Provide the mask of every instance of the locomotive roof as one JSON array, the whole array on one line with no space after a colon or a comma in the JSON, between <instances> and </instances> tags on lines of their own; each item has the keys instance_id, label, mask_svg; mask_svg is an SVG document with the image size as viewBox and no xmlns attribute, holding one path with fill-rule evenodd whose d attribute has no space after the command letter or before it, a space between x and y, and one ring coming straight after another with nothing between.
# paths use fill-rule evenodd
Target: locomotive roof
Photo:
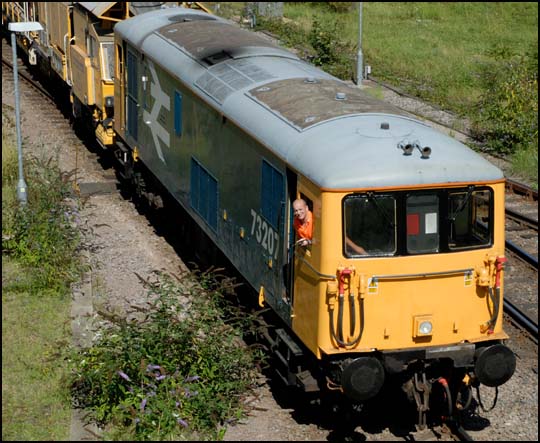
<instances>
[{"instance_id":1,"label":"locomotive roof","mask_svg":"<svg viewBox=\"0 0 540 443\"><path fill-rule=\"evenodd\" d=\"M503 179L503 174L498 168L455 139L445 135L410 117L398 108L379 100L301 60L297 56L254 33L242 29L222 18L183 8L169 8L131 18L116 25L115 32L156 63L178 78L204 100L289 163L295 169L323 188L330 189L345 189L428 184L493 181ZM405 156L401 147L409 144L422 148L431 147L430 158L422 158L418 149Z\"/></svg>"}]
</instances>

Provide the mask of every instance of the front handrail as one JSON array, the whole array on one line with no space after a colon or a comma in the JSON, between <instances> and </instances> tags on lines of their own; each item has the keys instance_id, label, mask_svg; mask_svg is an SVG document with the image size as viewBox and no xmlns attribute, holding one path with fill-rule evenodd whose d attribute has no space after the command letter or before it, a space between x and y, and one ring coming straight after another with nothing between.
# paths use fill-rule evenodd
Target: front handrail
<instances>
[{"instance_id":1,"label":"front handrail","mask_svg":"<svg viewBox=\"0 0 540 443\"><path fill-rule=\"evenodd\" d=\"M469 274L475 271L471 268L466 269L452 270L445 271L435 272L422 273L408 274L398 274L380 275L376 275L372 276L371 280L391 279L412 278L438 276L460 274Z\"/></svg>"}]
</instances>

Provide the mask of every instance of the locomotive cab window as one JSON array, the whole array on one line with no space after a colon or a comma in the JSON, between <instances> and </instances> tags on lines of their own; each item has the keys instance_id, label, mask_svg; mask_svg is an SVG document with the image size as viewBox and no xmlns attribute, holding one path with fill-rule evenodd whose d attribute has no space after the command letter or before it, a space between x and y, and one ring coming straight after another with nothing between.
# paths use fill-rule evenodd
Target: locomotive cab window
<instances>
[{"instance_id":1,"label":"locomotive cab window","mask_svg":"<svg viewBox=\"0 0 540 443\"><path fill-rule=\"evenodd\" d=\"M493 191L487 187L477 188L470 186L469 188L453 189L439 189L388 193L382 194L372 193L349 195L343 201L343 249L345 257L356 258L375 256L399 256L450 252L489 247L493 240Z\"/></svg>"},{"instance_id":2,"label":"locomotive cab window","mask_svg":"<svg viewBox=\"0 0 540 443\"><path fill-rule=\"evenodd\" d=\"M114 77L114 65L113 42L106 42L101 44L101 52L102 60L101 64L102 70L102 79L108 81L112 81Z\"/></svg>"},{"instance_id":3,"label":"locomotive cab window","mask_svg":"<svg viewBox=\"0 0 540 443\"><path fill-rule=\"evenodd\" d=\"M437 195L421 195L413 194L406 197L406 235L407 252L411 254L439 252L439 199Z\"/></svg>"},{"instance_id":4,"label":"locomotive cab window","mask_svg":"<svg viewBox=\"0 0 540 443\"><path fill-rule=\"evenodd\" d=\"M485 189L482 190L454 192L449 193L448 200L448 212L449 234L448 242L450 250L485 246L489 246L491 243L493 227L492 216L492 191Z\"/></svg>"},{"instance_id":5,"label":"locomotive cab window","mask_svg":"<svg viewBox=\"0 0 540 443\"><path fill-rule=\"evenodd\" d=\"M91 35L87 33L86 36L86 48L87 54L91 61L92 66L96 67L96 63L97 47L98 47L96 39Z\"/></svg>"},{"instance_id":6,"label":"locomotive cab window","mask_svg":"<svg viewBox=\"0 0 540 443\"><path fill-rule=\"evenodd\" d=\"M388 195L368 195L348 196L344 201L344 239L343 243L345 256L350 257L373 256L382 256L393 255L396 251L396 241L397 237L396 226L396 200L394 196Z\"/></svg>"}]
</instances>

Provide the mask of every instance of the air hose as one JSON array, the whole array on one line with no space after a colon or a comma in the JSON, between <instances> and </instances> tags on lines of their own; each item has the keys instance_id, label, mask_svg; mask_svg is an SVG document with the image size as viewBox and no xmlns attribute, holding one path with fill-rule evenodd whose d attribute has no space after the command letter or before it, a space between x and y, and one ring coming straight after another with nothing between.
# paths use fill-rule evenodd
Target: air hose
<instances>
[{"instance_id":1,"label":"air hose","mask_svg":"<svg viewBox=\"0 0 540 443\"><path fill-rule=\"evenodd\" d=\"M493 313L491 318L488 323L489 327L488 333L493 333L494 328L498 317L500 305L500 296L501 274L502 269L503 271L504 263L508 260L504 257L497 257L495 261L496 272L495 281L495 296L494 296L492 287L488 287L488 292L493 305Z\"/></svg>"},{"instance_id":2,"label":"air hose","mask_svg":"<svg viewBox=\"0 0 540 443\"><path fill-rule=\"evenodd\" d=\"M448 417L452 417L453 411L452 402L452 398L448 383L446 379L440 376L437 380L443 387L446 393L446 397L448 410Z\"/></svg>"},{"instance_id":3,"label":"air hose","mask_svg":"<svg viewBox=\"0 0 540 443\"><path fill-rule=\"evenodd\" d=\"M360 318L361 324L358 336L349 342L345 342L343 336L343 323L344 301L344 280L347 275L349 282L349 291L350 313L351 318L350 325L350 335L352 336L356 327L356 315L355 310L354 295L352 291L351 276L351 270L345 269L339 273L339 283L338 306L338 332L336 335L336 329L334 323L334 311L333 304L331 304L329 310L331 334L334 340L342 347L348 347L356 345L359 341L362 335L363 329L363 308L362 304L359 305L361 320Z\"/></svg>"}]
</instances>

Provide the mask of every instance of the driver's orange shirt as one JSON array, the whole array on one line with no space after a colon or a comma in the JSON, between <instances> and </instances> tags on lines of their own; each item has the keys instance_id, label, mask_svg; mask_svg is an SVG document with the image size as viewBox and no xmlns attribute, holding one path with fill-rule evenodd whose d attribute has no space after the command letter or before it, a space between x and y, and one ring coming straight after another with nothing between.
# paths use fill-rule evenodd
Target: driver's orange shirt
<instances>
[{"instance_id":1,"label":"driver's orange shirt","mask_svg":"<svg viewBox=\"0 0 540 443\"><path fill-rule=\"evenodd\" d=\"M306 215L306 219L304 225L295 217L293 225L299 238L304 238L310 240L312 239L313 229L313 221L312 212L308 210Z\"/></svg>"}]
</instances>

